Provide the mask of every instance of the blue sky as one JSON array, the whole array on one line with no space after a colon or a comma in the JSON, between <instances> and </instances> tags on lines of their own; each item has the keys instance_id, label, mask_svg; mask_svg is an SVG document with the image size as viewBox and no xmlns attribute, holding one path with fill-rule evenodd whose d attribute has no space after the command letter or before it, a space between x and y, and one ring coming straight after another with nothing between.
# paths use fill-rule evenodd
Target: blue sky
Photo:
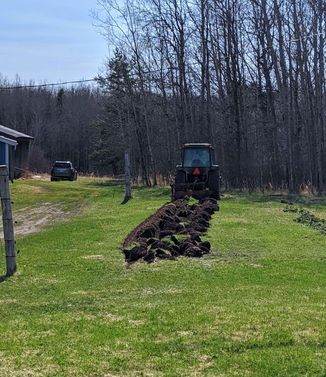
<instances>
[{"instance_id":1,"label":"blue sky","mask_svg":"<svg viewBox=\"0 0 326 377\"><path fill-rule=\"evenodd\" d=\"M93 24L93 20L90 15L90 10L96 8L96 0L0 0L0 74L10 80L14 80L17 73L24 82L32 80L36 82L46 82L75 80L94 77L100 70L108 53L107 44L103 36L99 34Z\"/></svg>"}]
</instances>

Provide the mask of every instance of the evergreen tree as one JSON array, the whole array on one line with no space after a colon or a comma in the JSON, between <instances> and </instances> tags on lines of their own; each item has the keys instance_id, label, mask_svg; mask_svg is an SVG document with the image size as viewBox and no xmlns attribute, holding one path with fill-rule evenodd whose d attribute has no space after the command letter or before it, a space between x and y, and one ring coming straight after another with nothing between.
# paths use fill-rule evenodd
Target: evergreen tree
<instances>
[{"instance_id":1,"label":"evergreen tree","mask_svg":"<svg viewBox=\"0 0 326 377\"><path fill-rule=\"evenodd\" d=\"M104 117L95 123L97 134L93 148L94 151L91 156L94 166L100 174L121 174L123 171L124 153L129 144L130 130L131 126L130 107L130 94L132 85L132 81L130 75L131 66L127 58L120 50L116 49L114 56L108 63L106 76L99 76L97 80L105 94L103 106L104 108Z\"/></svg>"}]
</instances>

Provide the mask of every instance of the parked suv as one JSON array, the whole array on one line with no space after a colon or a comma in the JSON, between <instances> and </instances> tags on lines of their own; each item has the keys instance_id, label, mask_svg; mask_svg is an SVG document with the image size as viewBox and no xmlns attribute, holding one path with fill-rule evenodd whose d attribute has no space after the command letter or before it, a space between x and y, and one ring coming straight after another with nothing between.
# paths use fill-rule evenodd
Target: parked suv
<instances>
[{"instance_id":1,"label":"parked suv","mask_svg":"<svg viewBox=\"0 0 326 377\"><path fill-rule=\"evenodd\" d=\"M72 181L77 179L77 170L75 169L70 161L56 161L53 166L51 170L51 181L65 180L69 180Z\"/></svg>"}]
</instances>

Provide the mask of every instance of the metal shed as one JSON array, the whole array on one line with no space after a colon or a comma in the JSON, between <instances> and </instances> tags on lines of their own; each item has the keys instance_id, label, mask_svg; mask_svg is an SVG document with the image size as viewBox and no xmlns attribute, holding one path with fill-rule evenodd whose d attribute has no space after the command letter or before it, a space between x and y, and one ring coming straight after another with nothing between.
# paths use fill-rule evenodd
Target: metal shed
<instances>
[{"instance_id":1,"label":"metal shed","mask_svg":"<svg viewBox=\"0 0 326 377\"><path fill-rule=\"evenodd\" d=\"M0 165L7 165L9 170L10 179L17 178L21 175L23 171L28 165L28 158L30 143L34 138L31 136L7 127L0 125Z\"/></svg>"}]
</instances>

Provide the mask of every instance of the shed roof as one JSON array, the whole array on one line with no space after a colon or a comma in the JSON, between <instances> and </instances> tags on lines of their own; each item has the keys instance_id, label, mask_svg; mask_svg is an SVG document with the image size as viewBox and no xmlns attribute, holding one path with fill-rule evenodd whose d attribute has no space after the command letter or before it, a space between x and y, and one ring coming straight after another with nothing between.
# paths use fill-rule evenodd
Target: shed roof
<instances>
[{"instance_id":1,"label":"shed roof","mask_svg":"<svg viewBox=\"0 0 326 377\"><path fill-rule=\"evenodd\" d=\"M34 139L32 136L25 134L13 129L0 125L0 134L6 136L8 136L17 140L18 139Z\"/></svg>"},{"instance_id":2,"label":"shed roof","mask_svg":"<svg viewBox=\"0 0 326 377\"><path fill-rule=\"evenodd\" d=\"M17 142L16 140L11 139L4 137L0 135L0 142L2 142L6 144L8 144L12 146L16 147L18 143Z\"/></svg>"}]
</instances>

